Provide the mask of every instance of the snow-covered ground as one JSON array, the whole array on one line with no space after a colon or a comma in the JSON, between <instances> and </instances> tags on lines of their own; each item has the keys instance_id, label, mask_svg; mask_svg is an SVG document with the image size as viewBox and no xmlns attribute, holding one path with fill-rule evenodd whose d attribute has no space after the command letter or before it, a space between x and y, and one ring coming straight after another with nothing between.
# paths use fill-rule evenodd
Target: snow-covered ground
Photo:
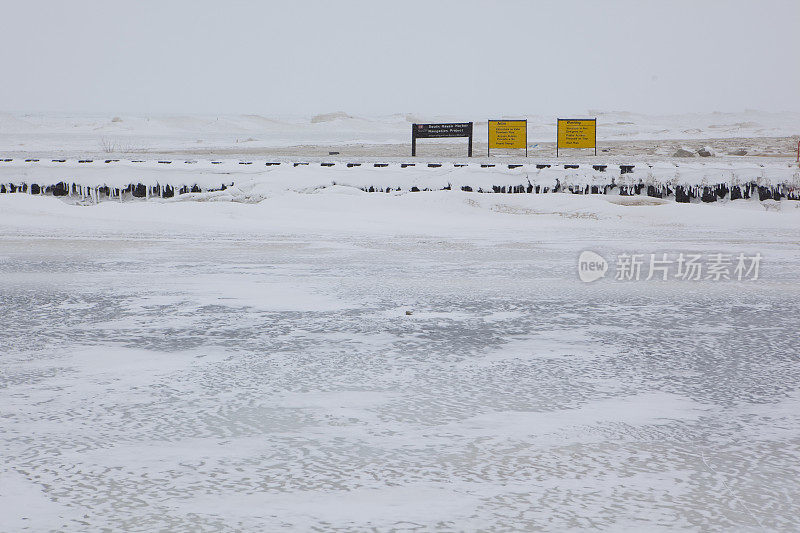
<instances>
[{"instance_id":1,"label":"snow-covered ground","mask_svg":"<svg viewBox=\"0 0 800 533\"><path fill-rule=\"evenodd\" d=\"M304 190L271 189L259 202L108 202L86 207L24 194L0 194L0 530L275 530L287 526L297 530L585 530L791 531L800 528L800 371L797 344L800 312L800 210L789 200L769 205L739 200L720 205L675 204L598 196L469 194L457 190L398 194L370 194L340 185ZM614 258L621 254L762 254L759 279L738 281L614 281ZM592 249L612 263L607 278L584 284L577 275L578 255Z\"/></svg>"},{"instance_id":2,"label":"snow-covered ground","mask_svg":"<svg viewBox=\"0 0 800 533\"><path fill-rule=\"evenodd\" d=\"M360 117L340 112L313 116L266 117L258 115L224 116L177 115L53 115L0 113L0 155L87 157L105 155L142 157L148 154L159 156L236 157L278 156L291 157L327 156L329 151L339 151L343 157L409 157L411 124L417 122L452 122L473 121L475 125L475 157L485 157L488 118L528 118L529 157L555 159L556 117L522 113L513 117L435 116L408 114ZM657 116L589 110L576 115L598 118L598 156L604 160L661 158L670 157L683 146L695 151L709 144L721 158L744 151L747 158L787 158L794 153L800 133L800 113L770 113L755 111ZM418 148L419 157L463 158L467 153L464 140L439 139L420 141ZM560 156L565 159L598 160L584 151L562 151ZM510 152L517 159L521 153ZM504 151L495 151L497 157Z\"/></svg>"}]
</instances>

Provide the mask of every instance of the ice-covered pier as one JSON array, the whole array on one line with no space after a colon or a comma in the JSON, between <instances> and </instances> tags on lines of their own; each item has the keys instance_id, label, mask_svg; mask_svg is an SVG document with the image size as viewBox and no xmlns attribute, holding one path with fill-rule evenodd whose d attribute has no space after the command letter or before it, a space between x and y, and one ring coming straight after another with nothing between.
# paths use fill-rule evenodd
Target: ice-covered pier
<instances>
[{"instance_id":1,"label":"ice-covered pier","mask_svg":"<svg viewBox=\"0 0 800 533\"><path fill-rule=\"evenodd\" d=\"M306 191L333 185L352 186L367 192L411 192L452 189L483 193L549 193L643 195L683 202L712 202L725 199L800 200L800 168L791 163L711 163L633 162L629 164L587 164L512 162L442 162L411 160L365 161L327 160L283 161L227 160L159 160L0 158L0 193L25 193L67 197L77 202L94 203L109 199L166 198L255 201L274 190Z\"/></svg>"}]
</instances>

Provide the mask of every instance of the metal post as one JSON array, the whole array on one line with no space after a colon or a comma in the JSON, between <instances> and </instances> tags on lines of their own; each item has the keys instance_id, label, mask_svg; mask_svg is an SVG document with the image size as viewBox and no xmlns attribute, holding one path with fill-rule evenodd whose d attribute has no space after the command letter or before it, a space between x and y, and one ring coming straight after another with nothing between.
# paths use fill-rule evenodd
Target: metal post
<instances>
[{"instance_id":1,"label":"metal post","mask_svg":"<svg viewBox=\"0 0 800 533\"><path fill-rule=\"evenodd\" d=\"M412 124L412 154L411 152L412 157L417 155L416 154L416 129L417 124Z\"/></svg>"},{"instance_id":2,"label":"metal post","mask_svg":"<svg viewBox=\"0 0 800 533\"><path fill-rule=\"evenodd\" d=\"M469 121L469 128L468 153L468 157L472 157L473 139L473 123Z\"/></svg>"}]
</instances>

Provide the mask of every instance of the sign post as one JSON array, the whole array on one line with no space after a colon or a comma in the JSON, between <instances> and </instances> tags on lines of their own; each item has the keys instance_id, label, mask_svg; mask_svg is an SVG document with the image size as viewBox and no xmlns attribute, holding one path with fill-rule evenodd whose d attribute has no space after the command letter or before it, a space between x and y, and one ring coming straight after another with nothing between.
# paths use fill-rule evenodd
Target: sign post
<instances>
[{"instance_id":1,"label":"sign post","mask_svg":"<svg viewBox=\"0 0 800 533\"><path fill-rule=\"evenodd\" d=\"M557 121L557 158L558 156L559 148L593 148L597 156L596 137L596 119L559 119Z\"/></svg>"},{"instance_id":2,"label":"sign post","mask_svg":"<svg viewBox=\"0 0 800 533\"><path fill-rule=\"evenodd\" d=\"M525 156L528 157L527 142L527 119L522 120L488 120L488 127L487 157L489 157L491 148L507 148L518 149L525 148Z\"/></svg>"},{"instance_id":3,"label":"sign post","mask_svg":"<svg viewBox=\"0 0 800 533\"><path fill-rule=\"evenodd\" d=\"M419 124L412 124L412 156L416 156L416 142L417 138L436 138L459 137L468 137L468 157L472 157L473 137L473 122L466 123Z\"/></svg>"}]
</instances>

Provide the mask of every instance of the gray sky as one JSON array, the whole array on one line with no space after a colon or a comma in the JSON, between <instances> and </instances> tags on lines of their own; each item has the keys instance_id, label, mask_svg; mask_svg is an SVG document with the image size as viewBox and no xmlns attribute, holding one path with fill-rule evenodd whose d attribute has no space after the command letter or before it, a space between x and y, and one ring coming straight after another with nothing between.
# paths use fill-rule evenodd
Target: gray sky
<instances>
[{"instance_id":1,"label":"gray sky","mask_svg":"<svg viewBox=\"0 0 800 533\"><path fill-rule=\"evenodd\" d=\"M0 110L126 113L210 113L307 114L342 110L356 115L413 112L433 114L571 114L595 109L663 113L749 109L800 111L800 1L558 1L554 2L492 1L308 1L252 2L158 1L154 2L2 0Z\"/></svg>"}]
</instances>

